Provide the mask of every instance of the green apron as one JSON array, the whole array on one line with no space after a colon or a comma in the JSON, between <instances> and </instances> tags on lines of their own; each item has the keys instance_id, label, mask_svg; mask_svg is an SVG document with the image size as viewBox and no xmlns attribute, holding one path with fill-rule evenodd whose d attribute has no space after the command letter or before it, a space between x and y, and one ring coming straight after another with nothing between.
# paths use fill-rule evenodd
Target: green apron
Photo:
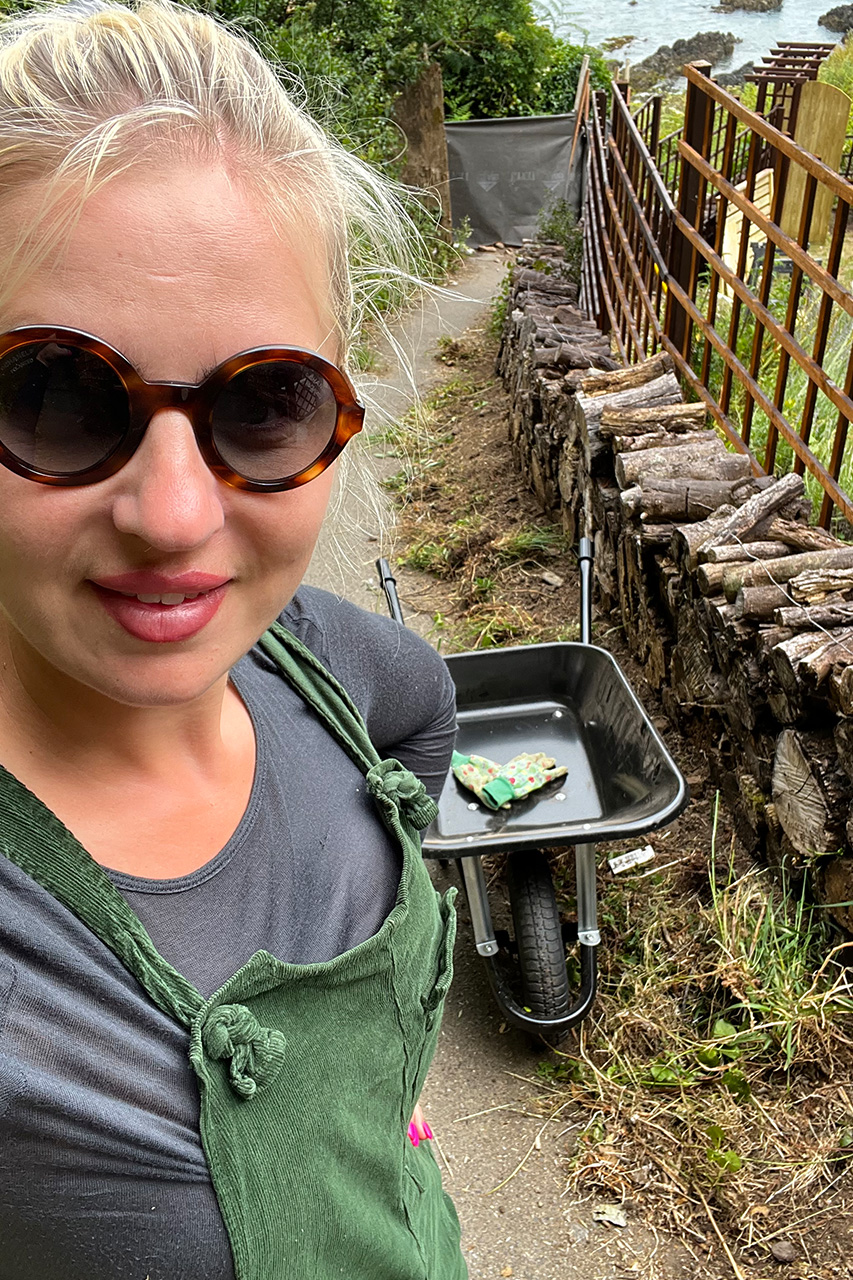
<instances>
[{"instance_id":1,"label":"green apron","mask_svg":"<svg viewBox=\"0 0 853 1280\"><path fill-rule=\"evenodd\" d=\"M341 686L290 633L276 623L259 643L363 773L384 824L403 849L403 865L396 903L376 935L331 961L300 966L259 951L208 1000L160 956L140 921L104 872L58 819L11 774L0 772L0 837L4 853L83 921L113 951L158 1006L190 1032L189 1058L199 1086L201 1139L234 1257L236 1280L464 1280L467 1272L460 1250L458 1222L428 1142L412 1148L406 1130L435 1048L444 999L451 979L455 923L452 890L440 901L423 863L418 834L436 812L421 783L396 760L380 761L360 715Z\"/></svg>"}]
</instances>

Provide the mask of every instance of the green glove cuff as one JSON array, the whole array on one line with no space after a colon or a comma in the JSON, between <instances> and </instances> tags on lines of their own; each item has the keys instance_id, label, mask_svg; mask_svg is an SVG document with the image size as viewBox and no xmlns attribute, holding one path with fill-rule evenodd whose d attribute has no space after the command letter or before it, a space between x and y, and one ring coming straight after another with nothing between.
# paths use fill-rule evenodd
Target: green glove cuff
<instances>
[{"instance_id":1,"label":"green glove cuff","mask_svg":"<svg viewBox=\"0 0 853 1280\"><path fill-rule=\"evenodd\" d=\"M491 808L496 810L514 798L516 793L511 784L504 777L497 777L488 783L483 789L481 799Z\"/></svg>"}]
</instances>

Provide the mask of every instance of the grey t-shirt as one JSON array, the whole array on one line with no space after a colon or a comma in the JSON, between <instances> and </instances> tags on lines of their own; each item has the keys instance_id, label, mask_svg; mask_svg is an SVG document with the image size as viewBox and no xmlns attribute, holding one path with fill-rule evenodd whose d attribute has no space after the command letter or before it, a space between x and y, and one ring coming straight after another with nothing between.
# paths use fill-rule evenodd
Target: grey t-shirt
<instances>
[{"instance_id":1,"label":"grey t-shirt","mask_svg":"<svg viewBox=\"0 0 853 1280\"><path fill-rule=\"evenodd\" d=\"M29 877L0 856L0 1280L231 1280L231 1253L199 1139L197 1090L187 1059L187 1034L156 1008L106 947ZM161 954L208 995L260 948L296 964L328 959L372 936L390 910L399 880L400 856L376 817L360 772L260 651L254 649L233 671L233 681L253 718L258 760L250 802L237 830L216 858L188 876L157 882L110 871L111 877L148 929ZM441 658L412 633L325 593L303 587L282 619L340 680L362 712L380 755L394 755L421 777L434 796L440 792L453 744L453 687ZM144 840L145 815L136 816Z\"/></svg>"}]
</instances>

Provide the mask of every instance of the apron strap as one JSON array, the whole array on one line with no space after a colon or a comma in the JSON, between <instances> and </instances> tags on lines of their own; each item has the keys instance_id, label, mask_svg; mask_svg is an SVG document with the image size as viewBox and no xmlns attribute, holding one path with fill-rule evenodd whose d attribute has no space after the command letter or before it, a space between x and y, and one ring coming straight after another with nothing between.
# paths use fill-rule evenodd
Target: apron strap
<instances>
[{"instance_id":1,"label":"apron strap","mask_svg":"<svg viewBox=\"0 0 853 1280\"><path fill-rule=\"evenodd\" d=\"M276 621L259 640L259 645L276 664L284 677L321 719L326 728L365 776L367 787L383 814L393 824L399 814L417 830L423 830L433 821L438 811L435 803L428 795L422 782L397 760L381 758L371 740L363 717L344 688L320 661L287 629Z\"/></svg>"},{"instance_id":2,"label":"apron strap","mask_svg":"<svg viewBox=\"0 0 853 1280\"><path fill-rule=\"evenodd\" d=\"M311 651L281 624L275 621L257 643L277 666L284 677L301 697L319 716L330 733L364 774L381 760L371 741L363 718L345 689Z\"/></svg>"},{"instance_id":3,"label":"apron strap","mask_svg":"<svg viewBox=\"0 0 853 1280\"><path fill-rule=\"evenodd\" d=\"M47 806L7 770L0 765L0 851L81 920L116 956L137 979L156 1005L187 1027L205 1003L199 992L158 953L146 929L100 865Z\"/></svg>"}]
</instances>

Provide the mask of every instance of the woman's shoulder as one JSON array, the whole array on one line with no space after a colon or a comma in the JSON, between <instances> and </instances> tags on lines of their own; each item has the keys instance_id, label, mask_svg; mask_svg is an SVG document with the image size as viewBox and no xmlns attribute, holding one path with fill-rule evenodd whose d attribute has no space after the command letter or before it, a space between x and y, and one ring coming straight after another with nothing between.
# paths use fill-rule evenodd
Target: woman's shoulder
<instances>
[{"instance_id":1,"label":"woman's shoulder","mask_svg":"<svg viewBox=\"0 0 853 1280\"><path fill-rule=\"evenodd\" d=\"M319 588L302 585L278 620L300 640L347 686L342 676L345 671L360 681L373 671L385 671L390 667L394 672L416 674L422 671L450 680L446 666L437 651L412 630L397 623L388 617L368 611L344 598Z\"/></svg>"},{"instance_id":2,"label":"woman's shoulder","mask_svg":"<svg viewBox=\"0 0 853 1280\"><path fill-rule=\"evenodd\" d=\"M320 660L347 690L364 716L386 741L403 737L431 723L453 719L455 692L446 664L435 649L413 631L382 615L372 613L335 594L309 586L301 586L279 619Z\"/></svg>"}]
</instances>

